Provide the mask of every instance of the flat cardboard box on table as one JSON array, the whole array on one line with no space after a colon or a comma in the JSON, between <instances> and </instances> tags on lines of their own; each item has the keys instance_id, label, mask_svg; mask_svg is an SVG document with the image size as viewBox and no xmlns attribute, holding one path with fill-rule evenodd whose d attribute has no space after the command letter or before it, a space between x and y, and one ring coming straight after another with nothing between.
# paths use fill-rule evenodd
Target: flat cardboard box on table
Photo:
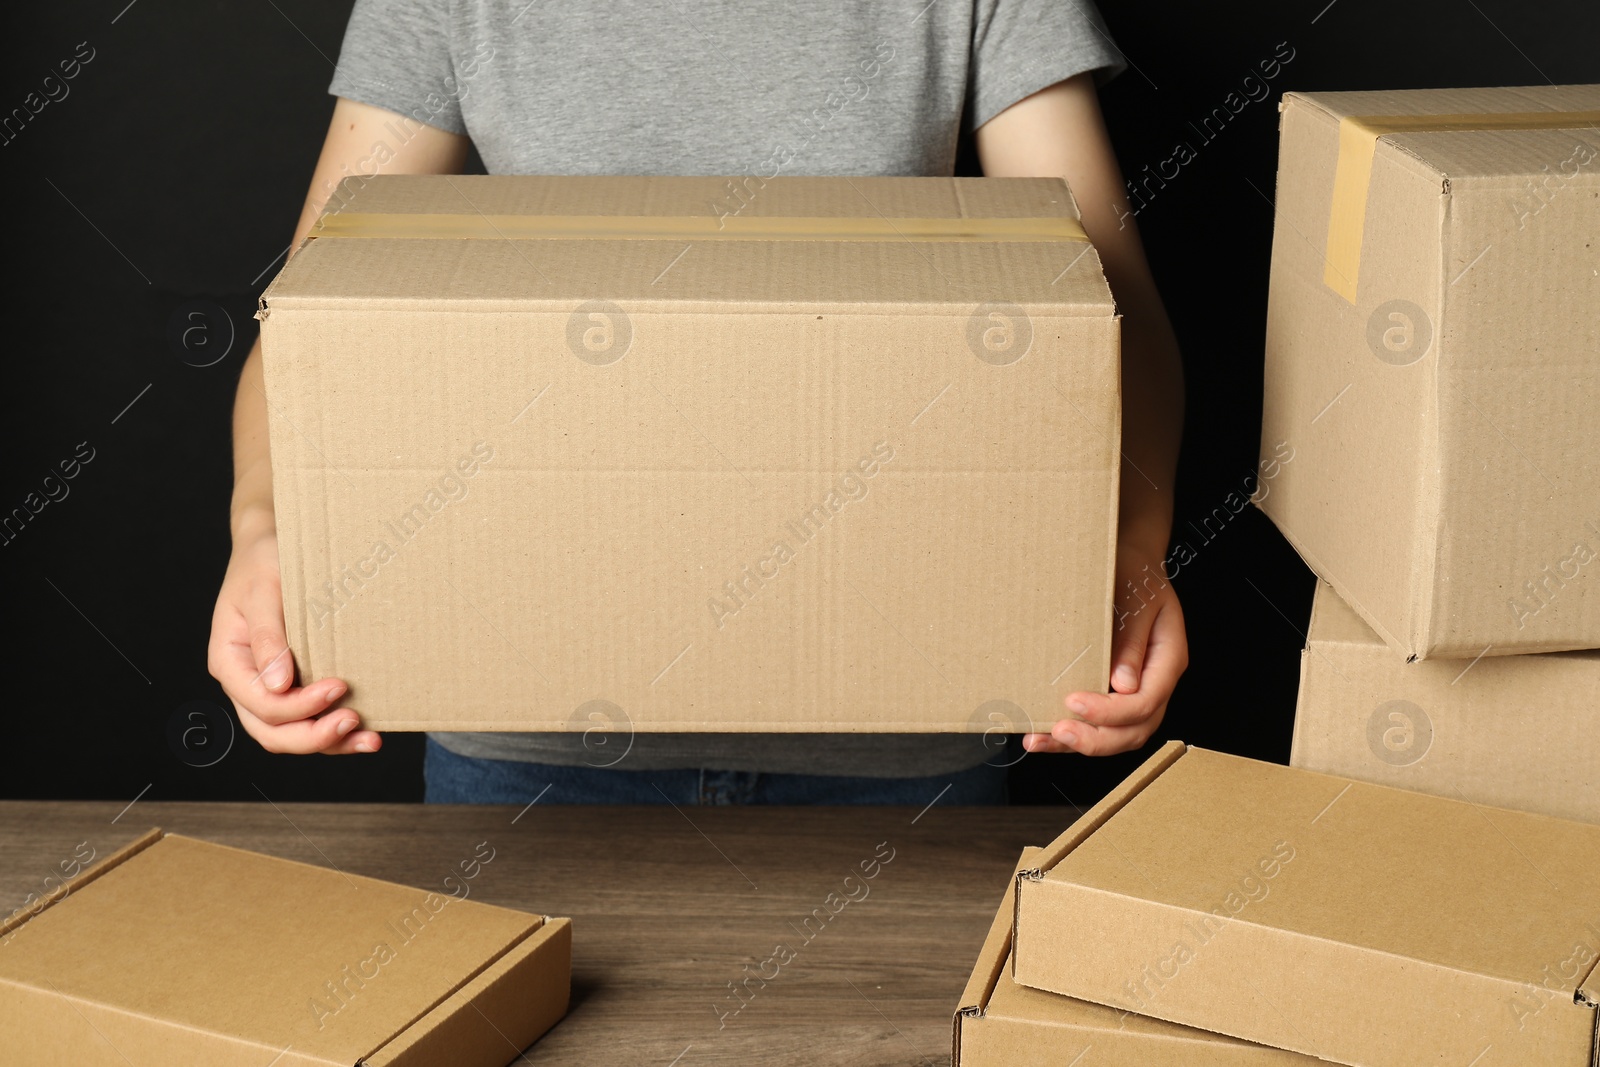
<instances>
[{"instance_id":1,"label":"flat cardboard box on table","mask_svg":"<svg viewBox=\"0 0 1600 1067\"><path fill-rule=\"evenodd\" d=\"M1600 86L1286 94L1284 95L1266 346L1262 455L1279 461L1280 472L1257 500L1305 559L1398 653L1419 658L1459 658L1600 647L1600 131Z\"/></svg>"},{"instance_id":2,"label":"flat cardboard box on table","mask_svg":"<svg viewBox=\"0 0 1600 1067\"><path fill-rule=\"evenodd\" d=\"M1046 849L1036 870L1019 876L1012 975L1019 983L1358 1067L1593 1067L1600 988L1600 826L1452 800L1190 748L1173 741Z\"/></svg>"},{"instance_id":3,"label":"flat cardboard box on table","mask_svg":"<svg viewBox=\"0 0 1600 1067\"><path fill-rule=\"evenodd\" d=\"M1461 661L1407 661L1384 643L1324 582L1317 589L1302 665L1291 762L1292 766L1444 796L1600 824L1600 651L1551 653Z\"/></svg>"},{"instance_id":4,"label":"flat cardboard box on table","mask_svg":"<svg viewBox=\"0 0 1600 1067\"><path fill-rule=\"evenodd\" d=\"M1254 1044L1019 985L1010 974L1015 877L1008 882L1003 899L954 1018L952 1067L1059 1067L1079 1064L1096 1067L1316 1067L1321 1061L1291 1052ZM1018 871L1036 866L1042 850L1030 847L1023 852Z\"/></svg>"},{"instance_id":5,"label":"flat cardboard box on table","mask_svg":"<svg viewBox=\"0 0 1600 1067\"><path fill-rule=\"evenodd\" d=\"M469 879L430 892L152 830L0 926L0 1058L18 1067L126 1067L128 1063L193 1067L504 1067L565 1014L569 997L571 923L468 900Z\"/></svg>"},{"instance_id":6,"label":"flat cardboard box on table","mask_svg":"<svg viewBox=\"0 0 1600 1067\"><path fill-rule=\"evenodd\" d=\"M349 702L373 729L675 730L1021 732L1056 720L1066 692L1103 689L1108 675L1120 428L1119 317L1066 185L1058 179L779 178L757 186L737 216L711 212L727 183L716 178L388 177L343 182L323 220L262 297L260 314L287 632L303 680L336 675L351 683Z\"/></svg>"}]
</instances>

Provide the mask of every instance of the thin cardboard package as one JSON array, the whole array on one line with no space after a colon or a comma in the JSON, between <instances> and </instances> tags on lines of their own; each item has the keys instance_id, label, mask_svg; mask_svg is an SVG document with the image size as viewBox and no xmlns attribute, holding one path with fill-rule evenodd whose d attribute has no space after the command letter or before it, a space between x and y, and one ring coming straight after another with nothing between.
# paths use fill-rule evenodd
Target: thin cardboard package
<instances>
[{"instance_id":1,"label":"thin cardboard package","mask_svg":"<svg viewBox=\"0 0 1600 1067\"><path fill-rule=\"evenodd\" d=\"M1018 876L1012 976L1023 984L1356 1067L1532 1067L1595 1067L1600 982L1600 826L1465 802L1226 755L1171 742L1045 850L1036 868Z\"/></svg>"},{"instance_id":2,"label":"thin cardboard package","mask_svg":"<svg viewBox=\"0 0 1600 1067\"><path fill-rule=\"evenodd\" d=\"M1600 824L1600 651L1578 651L1460 661L1407 662L1390 648L1325 584L1318 584L1302 665L1291 761L1292 766L1444 796Z\"/></svg>"},{"instance_id":3,"label":"thin cardboard package","mask_svg":"<svg viewBox=\"0 0 1600 1067\"><path fill-rule=\"evenodd\" d=\"M352 685L348 701L374 729L1022 732L1055 720L1065 692L1104 688L1108 676L1120 433L1119 317L1067 187L1058 179L559 177L386 177L346 179L309 237L262 296L260 312L287 634L303 679L337 675Z\"/></svg>"},{"instance_id":4,"label":"thin cardboard package","mask_svg":"<svg viewBox=\"0 0 1600 1067\"><path fill-rule=\"evenodd\" d=\"M151 830L0 925L0 1060L20 1067L125 1067L129 1063L184 1067L476 1067L504 1067L565 1014L569 995L571 933L569 920L532 915L467 899L485 858L475 851L432 892Z\"/></svg>"},{"instance_id":5,"label":"thin cardboard package","mask_svg":"<svg viewBox=\"0 0 1600 1067\"><path fill-rule=\"evenodd\" d=\"M1009 880L1004 896L953 1020L952 1067L1056 1067L1079 1064L1096 1067L1313 1067L1322 1062L1296 1053L1250 1043L1019 985L1011 978L1010 965L1016 877ZM1042 849L1024 849L1017 871L1036 867Z\"/></svg>"},{"instance_id":6,"label":"thin cardboard package","mask_svg":"<svg viewBox=\"0 0 1600 1067\"><path fill-rule=\"evenodd\" d=\"M1262 456L1293 455L1259 503L1307 562L1400 654L1417 658L1461 658L1600 647L1600 253L1600 85L1289 94L1283 100L1265 360Z\"/></svg>"}]
</instances>

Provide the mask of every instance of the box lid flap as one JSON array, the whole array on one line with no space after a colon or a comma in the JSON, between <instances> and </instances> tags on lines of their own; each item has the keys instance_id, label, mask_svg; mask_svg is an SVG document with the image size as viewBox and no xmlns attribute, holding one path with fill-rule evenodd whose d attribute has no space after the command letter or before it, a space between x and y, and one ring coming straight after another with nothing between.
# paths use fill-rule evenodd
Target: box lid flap
<instances>
[{"instance_id":1,"label":"box lid flap","mask_svg":"<svg viewBox=\"0 0 1600 1067\"><path fill-rule=\"evenodd\" d=\"M1358 120L1371 128L1371 132L1451 180L1538 174L1542 165L1552 167L1567 154L1575 138L1600 147L1600 84L1585 85L1299 93L1285 94L1285 106L1312 106L1336 120Z\"/></svg>"},{"instance_id":2,"label":"box lid flap","mask_svg":"<svg viewBox=\"0 0 1600 1067\"><path fill-rule=\"evenodd\" d=\"M1099 802L1079 816L1070 827L1047 846L1039 850L1039 868L1049 868L1079 843L1097 830L1129 801L1187 751L1187 746L1181 741L1172 740L1166 742L1130 775L1106 794Z\"/></svg>"},{"instance_id":3,"label":"box lid flap","mask_svg":"<svg viewBox=\"0 0 1600 1067\"><path fill-rule=\"evenodd\" d=\"M1501 981L1516 989L1547 975L1546 989L1572 997L1584 975L1546 974L1551 963L1569 958L1575 943L1595 944L1600 935L1600 909L1592 893L1600 881L1600 827L1467 803L1192 748L1045 874L1044 878L1206 915L1229 895L1250 894L1249 910L1235 921L1333 943ZM1294 862L1292 885L1258 894L1241 883L1241 871L1252 876L1264 853L1285 847Z\"/></svg>"},{"instance_id":4,"label":"box lid flap","mask_svg":"<svg viewBox=\"0 0 1600 1067\"><path fill-rule=\"evenodd\" d=\"M548 920L433 1009L409 1029L362 1061L361 1067L425 1067L447 1061L455 1067L500 1067L558 1021L567 1009L570 990L571 948L571 922L563 917Z\"/></svg>"},{"instance_id":5,"label":"box lid flap","mask_svg":"<svg viewBox=\"0 0 1600 1067\"><path fill-rule=\"evenodd\" d=\"M717 206L730 179L710 177L393 175L345 180L318 226L329 226L291 259L263 296L263 309L471 305L478 309L560 307L601 297L638 309L691 309L710 304L772 308L834 304L873 308L913 305L924 310L1004 301L1043 313L1110 316L1115 310L1097 258L1077 225L1078 212L1063 180L1043 178L777 178L753 187L736 214ZM827 232L859 230L851 239L795 239L795 234L761 236L764 230L797 230L783 220L814 220ZM529 236L539 229L518 221L540 218L564 222L574 237ZM479 239L446 239L453 227L427 225L431 219L452 217ZM950 235L928 220L966 220L974 234ZM433 236L353 236L362 233L432 233Z\"/></svg>"},{"instance_id":6,"label":"box lid flap","mask_svg":"<svg viewBox=\"0 0 1600 1067\"><path fill-rule=\"evenodd\" d=\"M1332 586L1319 580L1307 633L1307 646L1339 644L1388 649L1383 640L1339 595ZM1397 653L1393 656L1397 661L1405 659Z\"/></svg>"}]
</instances>

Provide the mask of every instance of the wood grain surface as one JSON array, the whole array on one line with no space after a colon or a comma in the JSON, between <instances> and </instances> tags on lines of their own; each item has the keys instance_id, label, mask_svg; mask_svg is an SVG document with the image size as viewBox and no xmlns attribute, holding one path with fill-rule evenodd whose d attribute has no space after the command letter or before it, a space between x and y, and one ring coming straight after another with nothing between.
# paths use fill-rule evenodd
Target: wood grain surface
<instances>
[{"instance_id":1,"label":"wood grain surface","mask_svg":"<svg viewBox=\"0 0 1600 1067\"><path fill-rule=\"evenodd\" d=\"M151 826L284 857L444 892L444 879L486 842L494 857L473 882L472 899L574 919L573 1005L567 1018L516 1061L536 1064L755 1065L948 1065L951 1016L1020 849L1054 839L1078 814L1071 808L931 808L623 807L475 807L388 805L163 803L141 800L129 807L99 802L0 802L0 914L10 914L86 841L101 857ZM845 877L893 850L874 878L845 885ZM774 978L750 981L738 999L729 986L760 970Z\"/></svg>"}]
</instances>

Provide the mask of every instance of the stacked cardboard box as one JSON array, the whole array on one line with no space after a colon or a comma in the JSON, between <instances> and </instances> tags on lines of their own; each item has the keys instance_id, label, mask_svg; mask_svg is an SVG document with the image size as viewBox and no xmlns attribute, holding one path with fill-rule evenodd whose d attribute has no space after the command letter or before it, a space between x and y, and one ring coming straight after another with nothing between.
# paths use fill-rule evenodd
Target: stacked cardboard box
<instances>
[{"instance_id":1,"label":"stacked cardboard box","mask_svg":"<svg viewBox=\"0 0 1600 1067\"><path fill-rule=\"evenodd\" d=\"M1262 455L1291 455L1261 505L1308 563L1401 657L1461 658L1600 647L1600 172L1600 86L1288 94L1283 108L1266 352Z\"/></svg>"},{"instance_id":2,"label":"stacked cardboard box","mask_svg":"<svg viewBox=\"0 0 1600 1067\"><path fill-rule=\"evenodd\" d=\"M1600 650L1483 658L1477 661L1437 660L1410 662L1397 655L1325 583L1318 586L1303 660L1291 762L1294 766L1494 805L1600 823Z\"/></svg>"},{"instance_id":3,"label":"stacked cardboard box","mask_svg":"<svg viewBox=\"0 0 1600 1067\"><path fill-rule=\"evenodd\" d=\"M1596 1067L1600 1004L1600 827L1225 755L1171 742L1048 847L1022 860L1012 897L1003 904L953 1023L958 1067L1035 1062L1069 1063L1092 1048L1099 1064L1287 1065L1325 1061L1362 1067L1471 1064L1475 1067Z\"/></svg>"},{"instance_id":4,"label":"stacked cardboard box","mask_svg":"<svg viewBox=\"0 0 1600 1067\"><path fill-rule=\"evenodd\" d=\"M1013 977L1013 925L1016 875L1012 876L954 1018L952 1067L1058 1067L1062 1064L1092 1063L1101 1067L1312 1067L1319 1061L1306 1056L1136 1014L1126 1009L1063 996L1020 984ZM1037 868L1044 849L1024 849L1016 874Z\"/></svg>"},{"instance_id":5,"label":"stacked cardboard box","mask_svg":"<svg viewBox=\"0 0 1600 1067\"><path fill-rule=\"evenodd\" d=\"M1600 645L1600 86L1287 95L1284 106L1267 339L1263 454L1293 454L1260 504L1322 580L1304 658L1293 758L1294 765L1562 816L1600 820L1600 734L1594 730L1600 654L1551 655Z\"/></svg>"},{"instance_id":6,"label":"stacked cardboard box","mask_svg":"<svg viewBox=\"0 0 1600 1067\"><path fill-rule=\"evenodd\" d=\"M1340 1063L1361 1067L1600 1066L1600 650L1600 615L1600 86L1287 96L1284 107L1268 332L1263 449L1277 473L1260 504L1321 578L1307 644L1291 768L1170 744L1049 847L1024 858L954 1019L955 1061L960 1066L1041 1062L1232 1064Z\"/></svg>"}]
</instances>

